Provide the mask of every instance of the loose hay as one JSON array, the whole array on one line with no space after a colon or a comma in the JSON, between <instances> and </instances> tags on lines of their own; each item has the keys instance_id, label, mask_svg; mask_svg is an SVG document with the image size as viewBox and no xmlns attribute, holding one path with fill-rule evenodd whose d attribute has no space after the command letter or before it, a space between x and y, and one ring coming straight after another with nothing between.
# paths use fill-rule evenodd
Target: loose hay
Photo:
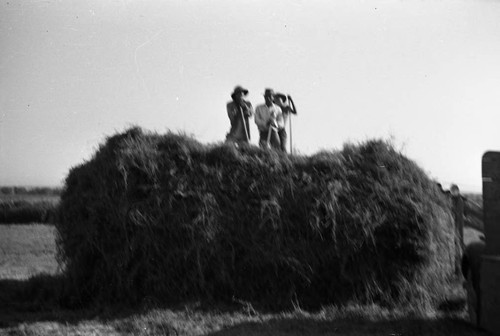
<instances>
[{"instance_id":1,"label":"loose hay","mask_svg":"<svg viewBox=\"0 0 500 336\"><path fill-rule=\"evenodd\" d=\"M61 198L57 241L60 261L64 264L71 294L79 300L88 297L97 302L138 301L151 297L161 301L176 301L189 298L238 299L277 305L293 303L312 305L352 301L394 304L435 297L451 269L450 261L452 234L449 206L434 184L418 166L383 141L369 141L360 145L347 145L340 152L322 152L312 156L289 156L252 147L237 148L226 144L206 146L188 137L174 134L159 135L145 132L139 128L131 129L111 137L101 146L92 159L70 170Z\"/></svg>"}]
</instances>

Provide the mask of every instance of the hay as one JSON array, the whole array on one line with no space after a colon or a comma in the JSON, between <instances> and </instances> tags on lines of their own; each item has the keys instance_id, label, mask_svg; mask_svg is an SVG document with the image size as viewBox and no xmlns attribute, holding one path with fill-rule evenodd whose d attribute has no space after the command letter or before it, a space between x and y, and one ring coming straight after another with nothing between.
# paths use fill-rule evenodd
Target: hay
<instances>
[{"instance_id":1,"label":"hay","mask_svg":"<svg viewBox=\"0 0 500 336\"><path fill-rule=\"evenodd\" d=\"M357 145L347 145L340 152L322 152L309 157L285 155L252 147L237 148L227 145L205 146L188 137L174 134L159 135L145 132L139 128L131 129L111 137L101 146L92 159L70 171L61 198L57 241L60 260L64 266L73 295L81 300L88 297L97 302L140 301L147 297L162 301L176 301L184 299L239 299L278 305L294 302L306 305L354 301L393 304L430 296L438 292L449 270L451 225L448 205L433 183L418 166L396 151L390 144L376 140Z\"/></svg>"}]
</instances>

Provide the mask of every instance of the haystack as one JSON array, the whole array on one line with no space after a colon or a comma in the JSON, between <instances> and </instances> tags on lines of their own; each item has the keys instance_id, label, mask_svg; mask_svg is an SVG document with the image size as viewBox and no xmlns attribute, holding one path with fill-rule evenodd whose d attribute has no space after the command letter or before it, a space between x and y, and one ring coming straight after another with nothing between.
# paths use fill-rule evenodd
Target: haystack
<instances>
[{"instance_id":1,"label":"haystack","mask_svg":"<svg viewBox=\"0 0 500 336\"><path fill-rule=\"evenodd\" d=\"M431 297L438 292L450 270L452 232L449 206L434 184L419 167L384 141L374 140L358 145L347 145L339 152L322 152L312 156L289 156L253 147L239 147L223 144L205 146L189 137L173 134L160 135L133 128L107 139L90 160L72 169L67 178L61 198L59 220L57 225L59 257L64 266L72 293L80 299L89 298L96 302L140 301L146 298L169 302L187 299L238 299L279 305L294 302L304 304L342 303L349 301L393 304Z\"/></svg>"}]
</instances>

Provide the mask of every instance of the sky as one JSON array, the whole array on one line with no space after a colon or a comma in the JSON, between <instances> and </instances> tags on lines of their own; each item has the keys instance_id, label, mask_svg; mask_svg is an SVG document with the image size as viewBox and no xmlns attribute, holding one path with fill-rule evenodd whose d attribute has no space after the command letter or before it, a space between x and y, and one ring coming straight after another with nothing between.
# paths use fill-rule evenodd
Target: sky
<instances>
[{"instance_id":1,"label":"sky","mask_svg":"<svg viewBox=\"0 0 500 336\"><path fill-rule=\"evenodd\" d=\"M338 150L346 143L359 143L373 138L391 140L394 146L445 187L456 182L463 191L481 192L481 157L486 150L500 150L500 0L285 0L281 1L165 0L3 0L0 4L0 185L61 186L70 168L89 160L106 138L133 125L161 133L170 131L187 133L204 143L222 142L230 127L225 107L235 86L241 85L249 90L248 100L255 106L264 103L263 93L266 87L292 95L299 114L292 121L292 141L296 152L309 155L321 150ZM258 144L257 128L251 119L251 143Z\"/></svg>"}]
</instances>

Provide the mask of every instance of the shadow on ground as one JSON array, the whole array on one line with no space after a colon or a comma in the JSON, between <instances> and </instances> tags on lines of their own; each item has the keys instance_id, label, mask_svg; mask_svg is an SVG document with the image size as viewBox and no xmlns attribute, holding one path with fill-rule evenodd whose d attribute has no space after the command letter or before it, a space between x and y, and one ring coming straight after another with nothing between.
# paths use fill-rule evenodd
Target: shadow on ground
<instances>
[{"instance_id":1,"label":"shadow on ground","mask_svg":"<svg viewBox=\"0 0 500 336\"><path fill-rule=\"evenodd\" d=\"M64 323L65 324L76 324L84 320L90 320L98 317L100 320L113 319L129 316L139 311L123 307L74 307L70 310L62 297L64 286L64 278L60 275L40 274L24 280L12 279L0 279L0 328L10 327L14 327L22 323L47 322L47 321Z\"/></svg>"},{"instance_id":2,"label":"shadow on ground","mask_svg":"<svg viewBox=\"0 0 500 336\"><path fill-rule=\"evenodd\" d=\"M169 310L179 312L187 310L198 312L202 315L215 311L220 314L230 314L236 312L242 312L247 313L247 309L241 303L203 302L179 302L168 304L162 303L150 298L145 298L138 304L131 305L127 304L103 305L99 304L76 304L65 292L65 280L62 275L40 274L23 280L15 279L0 279L0 328L11 328L23 324L30 324L38 322L55 322L67 325L76 325L83 321L87 321L97 319L104 322L118 320L123 320L141 314L145 314L153 310ZM253 307L249 304L254 313Z\"/></svg>"},{"instance_id":3,"label":"shadow on ground","mask_svg":"<svg viewBox=\"0 0 500 336\"><path fill-rule=\"evenodd\" d=\"M289 336L302 335L373 335L396 336L429 335L480 335L485 336L490 334L484 331L479 330L462 320L454 318L420 319L401 319L386 321L372 321L365 319L337 319L329 321L325 321L299 318L300 319L275 319L265 322L257 322L245 323L229 328L209 334L210 336L263 335Z\"/></svg>"},{"instance_id":4,"label":"shadow on ground","mask_svg":"<svg viewBox=\"0 0 500 336\"><path fill-rule=\"evenodd\" d=\"M115 329L120 332L137 331L137 322L133 316L146 313L149 309L169 309L182 315L183 310L199 311L201 317L227 314L226 319L230 320L233 313L248 315L250 322L241 320L222 324L227 326L221 330L210 333L213 328L208 327L206 334L214 336L249 335L373 335L398 336L425 335L488 335L488 333L476 329L462 319L455 317L454 312L463 311L466 301L460 297L452 298L442 302L438 308L445 317L432 319L404 318L381 321L359 316L341 318L313 313L298 317L280 315L253 309L250 303L248 308L242 304L198 303L192 305L180 304L173 306L161 306L154 302L146 302L140 307L115 306L69 309L58 299L63 288L63 278L59 275L45 275L41 274L26 280L0 279L0 328L15 328L23 324L30 324L40 322L56 322L66 325L76 325L83 321L98 320L103 322L121 320ZM142 322L152 330L170 330L167 334L188 335L188 330L177 330L170 326L178 323L175 317L169 321L162 317ZM200 320L200 324L211 322ZM165 328L166 324L171 329Z\"/></svg>"}]
</instances>

